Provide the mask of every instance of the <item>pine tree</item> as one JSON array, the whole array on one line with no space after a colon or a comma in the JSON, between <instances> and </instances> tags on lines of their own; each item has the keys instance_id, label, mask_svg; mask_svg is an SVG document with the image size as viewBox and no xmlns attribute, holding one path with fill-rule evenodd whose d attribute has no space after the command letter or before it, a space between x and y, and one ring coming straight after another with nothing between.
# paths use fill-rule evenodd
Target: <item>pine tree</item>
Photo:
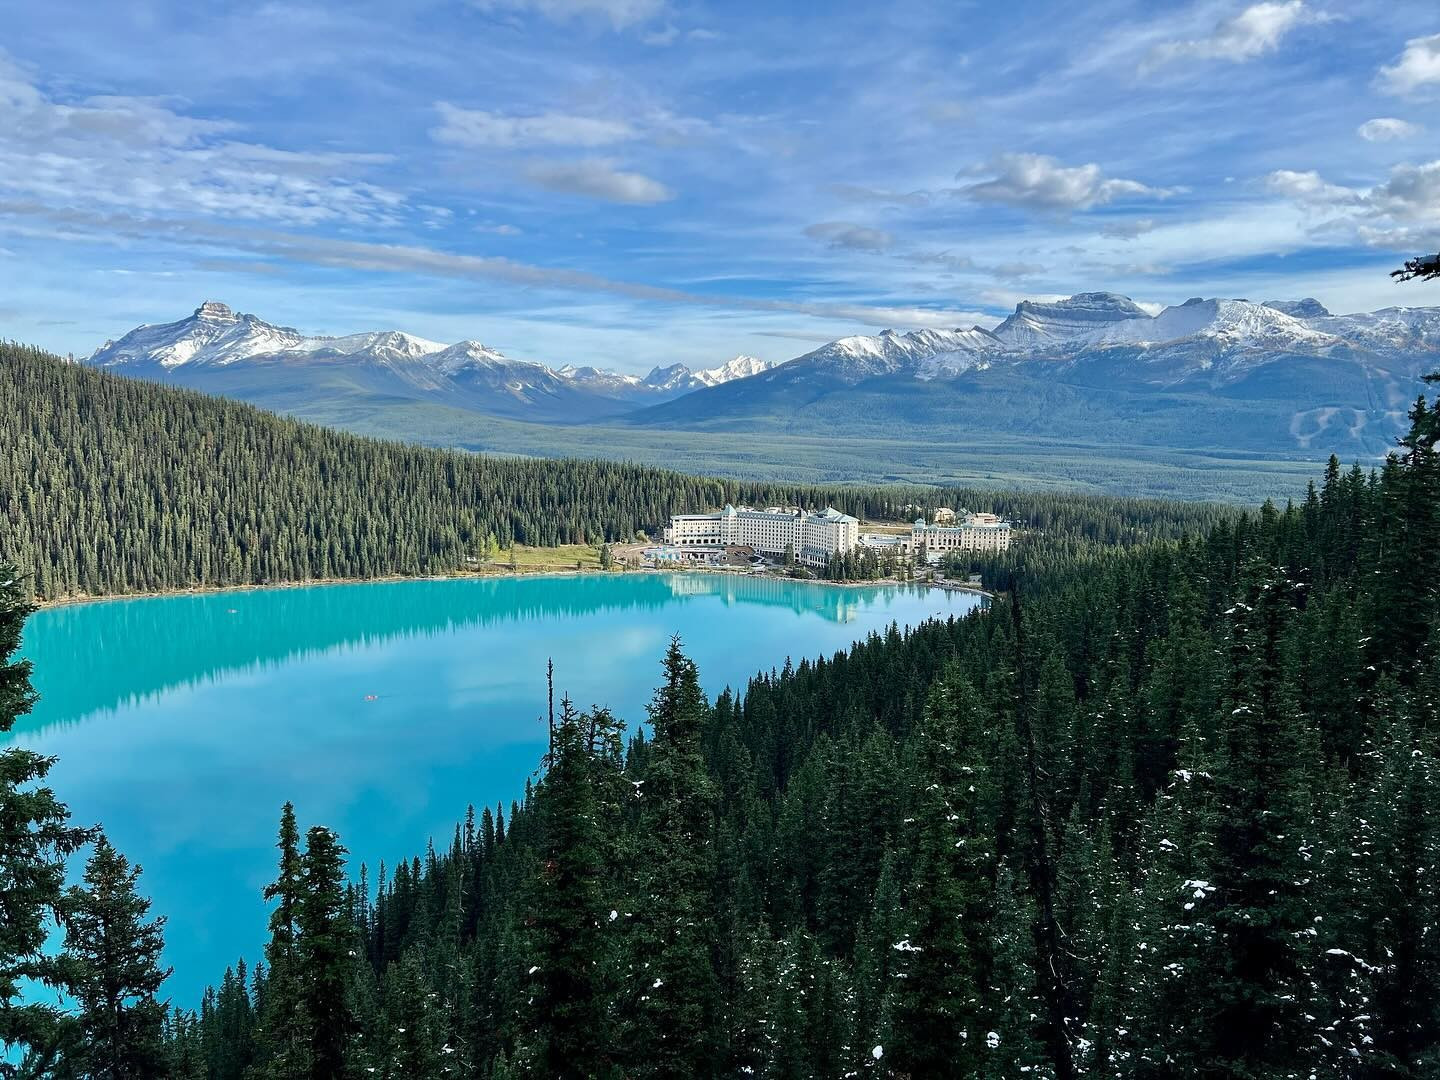
<instances>
[{"instance_id":1,"label":"pine tree","mask_svg":"<svg viewBox=\"0 0 1440 1080\"><path fill-rule=\"evenodd\" d=\"M170 970L160 968L164 918L146 921L151 902L136 891L141 868L133 866L101 835L84 870L84 885L69 888L60 914L65 930L63 963L67 983L78 1004L79 1046L68 1066L78 1075L95 1080L147 1080L164 1072L166 1057L163 1038L167 1006L156 997Z\"/></svg>"},{"instance_id":2,"label":"pine tree","mask_svg":"<svg viewBox=\"0 0 1440 1080\"><path fill-rule=\"evenodd\" d=\"M351 934L347 916L343 858L345 851L334 832L322 826L313 826L306 834L306 847L301 859L303 883L295 913L297 968L299 972L310 1080L340 1080L347 1075L346 1050L355 1027L348 997L350 965L348 956Z\"/></svg>"},{"instance_id":3,"label":"pine tree","mask_svg":"<svg viewBox=\"0 0 1440 1080\"><path fill-rule=\"evenodd\" d=\"M444 1077L465 1074L455 1071L456 1063L452 1060L454 1049L446 1042L444 1011L432 992L417 953L412 949L391 970L385 993L382 1035L381 1064L376 1073L385 1080L440 1080Z\"/></svg>"},{"instance_id":4,"label":"pine tree","mask_svg":"<svg viewBox=\"0 0 1440 1080\"><path fill-rule=\"evenodd\" d=\"M1407 724L1397 723L1385 733L1377 754L1377 775L1363 811L1367 822L1373 822L1376 852L1365 881L1364 909L1378 915L1371 927L1374 938L1363 950L1360 942L1347 943L1346 962L1372 975L1374 998L1360 1003L1373 1017L1373 1044L1362 1044L1362 1050L1389 1060L1398 1076L1424 1077L1440 1066L1440 1048L1436 1044L1436 1032L1440 1030L1440 1000L1434 991L1440 979L1440 897L1431 878L1440 862L1440 762L1435 739L1415 732Z\"/></svg>"},{"instance_id":5,"label":"pine tree","mask_svg":"<svg viewBox=\"0 0 1440 1080\"><path fill-rule=\"evenodd\" d=\"M879 1045L883 1059L884 1046L892 1044L890 1014L891 990L897 979L903 958L893 947L904 939L905 918L901 908L901 893L897 855L892 851L883 861L870 907L858 936L853 963L856 994L855 1025L852 1043L856 1048L862 1067L875 1061L872 1050Z\"/></svg>"},{"instance_id":6,"label":"pine tree","mask_svg":"<svg viewBox=\"0 0 1440 1080\"><path fill-rule=\"evenodd\" d=\"M298 914L305 888L303 859L299 849L299 832L292 803L286 802L282 809L277 846L280 852L277 879L264 889L264 899L275 904L269 919L271 938L265 949L268 966L263 1003L257 1001L256 1077L265 1080L303 1080L310 1075L310 1060L306 1043L306 1024L297 944L299 935Z\"/></svg>"},{"instance_id":7,"label":"pine tree","mask_svg":"<svg viewBox=\"0 0 1440 1080\"><path fill-rule=\"evenodd\" d=\"M1258 560L1247 566L1241 592L1230 614L1228 688L1217 756L1216 787L1219 808L1214 824L1214 858L1207 879L1206 921L1214 933L1206 984L1211 1005L1205 1020L1194 1026L1203 1056L1243 1075L1301 1075L1320 1044L1304 1003L1313 974L1314 951L1308 896L1312 876L1304 853L1313 849L1313 808L1307 783L1318 762L1318 748L1303 728L1286 677L1285 637L1293 607L1289 581L1281 571Z\"/></svg>"},{"instance_id":8,"label":"pine tree","mask_svg":"<svg viewBox=\"0 0 1440 1080\"><path fill-rule=\"evenodd\" d=\"M70 826L68 810L43 783L55 759L9 746L0 751L0 935L0 1043L8 1062L20 1059L25 1069L41 1074L54 1063L70 1033L58 1008L46 1000L46 993L27 993L27 982L63 991L63 975L54 957L44 951L49 925L61 905L66 859L89 839L90 831ZM0 733L9 732L18 718L29 712L35 699L30 682L30 662L14 659L24 621L34 607L26 601L20 574L13 566L0 564Z\"/></svg>"},{"instance_id":9,"label":"pine tree","mask_svg":"<svg viewBox=\"0 0 1440 1080\"><path fill-rule=\"evenodd\" d=\"M227 969L218 990L208 995L202 1009L205 1033L209 1036L206 1048L207 1066L211 1080L243 1080L253 1061L255 1045L255 1012L247 983L247 967L242 959L235 968ZM256 973L263 981L263 971Z\"/></svg>"},{"instance_id":10,"label":"pine tree","mask_svg":"<svg viewBox=\"0 0 1440 1080\"><path fill-rule=\"evenodd\" d=\"M201 1020L195 1014L179 1009L170 1009L165 1034L166 1062L164 1075L170 1080L209 1080L211 1074L207 1066Z\"/></svg>"},{"instance_id":11,"label":"pine tree","mask_svg":"<svg viewBox=\"0 0 1440 1080\"><path fill-rule=\"evenodd\" d=\"M634 1012L630 1026L628 1069L637 1077L711 1076L716 1068L718 985L713 965L709 903L713 887L713 788L706 773L702 744L708 711L695 666L673 638L663 661L663 680L648 709L654 733L644 771L640 816L639 880L628 973Z\"/></svg>"},{"instance_id":12,"label":"pine tree","mask_svg":"<svg viewBox=\"0 0 1440 1080\"><path fill-rule=\"evenodd\" d=\"M993 915L994 835L995 799L983 748L989 721L979 696L963 677L954 676L942 680L932 691L920 732L920 795L914 808L916 836L915 868L905 899L907 937L890 946L899 954L900 977L896 982L891 1012L892 1034L887 1057L902 1074L916 1077L941 1075L948 1069L963 1076L975 1073L985 1058L983 1037L986 948L983 942Z\"/></svg>"},{"instance_id":13,"label":"pine tree","mask_svg":"<svg viewBox=\"0 0 1440 1080\"><path fill-rule=\"evenodd\" d=\"M530 939L534 948L529 981L529 1039L533 1046L523 1063L536 1076L580 1079L602 1075L610 1044L604 993L603 921L609 909L602 900L606 851L597 792L597 763L592 759L589 737L591 718L578 713L568 697L562 700L545 774L534 803L540 832L538 867L532 884Z\"/></svg>"}]
</instances>

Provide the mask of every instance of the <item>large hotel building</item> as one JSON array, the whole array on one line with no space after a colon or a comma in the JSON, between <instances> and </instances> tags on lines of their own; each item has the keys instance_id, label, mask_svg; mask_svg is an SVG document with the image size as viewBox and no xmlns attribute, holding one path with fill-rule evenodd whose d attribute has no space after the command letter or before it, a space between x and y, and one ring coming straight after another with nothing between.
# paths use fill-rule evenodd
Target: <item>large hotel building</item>
<instances>
[{"instance_id":1,"label":"large hotel building","mask_svg":"<svg viewBox=\"0 0 1440 1080\"><path fill-rule=\"evenodd\" d=\"M858 519L829 508L821 512L774 507L761 510L727 505L722 511L706 514L674 515L663 536L666 543L692 559L729 548L751 548L756 553L774 558L791 553L798 562L811 567L824 567L832 555L848 553L859 546L889 547L909 556L923 552L929 561L953 551L992 552L1008 550L1012 526L992 513L965 513L962 518L946 508L936 512L934 525L918 518L908 536L888 534L860 536Z\"/></svg>"},{"instance_id":2,"label":"large hotel building","mask_svg":"<svg viewBox=\"0 0 1440 1080\"><path fill-rule=\"evenodd\" d=\"M747 546L764 555L781 558L789 551L797 561L810 566L825 566L832 555L848 553L858 545L858 519L830 508L820 512L810 512L795 508L772 507L762 510L728 505L716 514L673 515L664 535L666 543L682 549L719 549L729 546Z\"/></svg>"}]
</instances>

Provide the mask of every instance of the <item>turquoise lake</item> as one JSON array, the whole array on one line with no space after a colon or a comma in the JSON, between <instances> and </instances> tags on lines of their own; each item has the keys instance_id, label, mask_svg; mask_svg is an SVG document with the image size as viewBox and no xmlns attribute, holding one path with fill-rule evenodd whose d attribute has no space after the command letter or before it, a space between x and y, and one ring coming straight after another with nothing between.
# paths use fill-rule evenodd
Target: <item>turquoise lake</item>
<instances>
[{"instance_id":1,"label":"turquoise lake","mask_svg":"<svg viewBox=\"0 0 1440 1080\"><path fill-rule=\"evenodd\" d=\"M240 956L259 957L268 915L260 891L273 875L279 806L290 798L302 823L335 827L351 854L351 871L423 853L428 837L443 848L469 805L492 805L519 797L543 750L546 658L554 657L556 686L582 705L607 704L632 725L642 722L667 640L678 632L712 697L727 685L741 689L754 672L834 652L884 627L965 614L983 601L974 595L913 587L849 588L714 575L631 574L599 577L424 581L261 590L105 602L43 610L27 623L22 652L34 661L39 704L9 738L58 758L51 782L79 823L102 823L117 847L144 867L142 886L167 918L167 961L175 967L166 993L187 1007Z\"/></svg>"}]
</instances>

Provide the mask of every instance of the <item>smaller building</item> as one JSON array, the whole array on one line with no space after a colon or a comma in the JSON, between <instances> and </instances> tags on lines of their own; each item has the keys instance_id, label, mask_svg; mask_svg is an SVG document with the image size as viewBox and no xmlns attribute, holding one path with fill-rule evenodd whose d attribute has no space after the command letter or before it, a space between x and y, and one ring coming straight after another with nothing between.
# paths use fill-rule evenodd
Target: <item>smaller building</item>
<instances>
[{"instance_id":1,"label":"smaller building","mask_svg":"<svg viewBox=\"0 0 1440 1080\"><path fill-rule=\"evenodd\" d=\"M956 512L952 508L946 507L940 507L935 510L933 517L933 523L937 525L952 525L956 522L957 518Z\"/></svg>"},{"instance_id":2,"label":"smaller building","mask_svg":"<svg viewBox=\"0 0 1440 1080\"><path fill-rule=\"evenodd\" d=\"M923 518L917 519L912 527L908 545L910 551L916 555L922 550L930 561L934 561L951 552L993 553L1007 550L1011 542L1011 525L992 513L968 513L955 525L927 524Z\"/></svg>"}]
</instances>

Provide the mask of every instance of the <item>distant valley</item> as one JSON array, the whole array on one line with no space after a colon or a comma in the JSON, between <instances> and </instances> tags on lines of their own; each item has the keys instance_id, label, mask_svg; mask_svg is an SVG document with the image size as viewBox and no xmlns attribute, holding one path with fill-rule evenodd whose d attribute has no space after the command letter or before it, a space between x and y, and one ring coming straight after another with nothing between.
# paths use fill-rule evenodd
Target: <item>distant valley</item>
<instances>
[{"instance_id":1,"label":"distant valley","mask_svg":"<svg viewBox=\"0 0 1440 1080\"><path fill-rule=\"evenodd\" d=\"M1336 454L1347 460L1375 460L1394 444L1425 373L1440 366L1440 308L1393 308L1336 316L1315 300L1257 302L1197 298L1152 315L1124 296L1096 291L1053 302L1026 301L994 329L920 330L843 338L778 365L743 356L701 371L677 364L637 375L589 367L515 360L474 340L447 345L393 330L318 338L209 301L179 322L143 326L101 346L84 362L126 375L178 384L362 432L470 449L531 454L624 457L748 475L763 475L767 447L804 467L799 443L816 463L813 479L1001 479L1009 461L1029 454L1085 464L1040 481L1081 488L1102 479L1114 488L1120 462L1136 459L1158 469L1221 468L1232 458L1258 471L1234 490L1245 499L1266 491L1265 471ZM1183 478L1120 477L1121 488L1147 494L1185 494ZM681 441L696 460L671 450ZM886 447L903 436L911 449Z\"/></svg>"}]
</instances>

